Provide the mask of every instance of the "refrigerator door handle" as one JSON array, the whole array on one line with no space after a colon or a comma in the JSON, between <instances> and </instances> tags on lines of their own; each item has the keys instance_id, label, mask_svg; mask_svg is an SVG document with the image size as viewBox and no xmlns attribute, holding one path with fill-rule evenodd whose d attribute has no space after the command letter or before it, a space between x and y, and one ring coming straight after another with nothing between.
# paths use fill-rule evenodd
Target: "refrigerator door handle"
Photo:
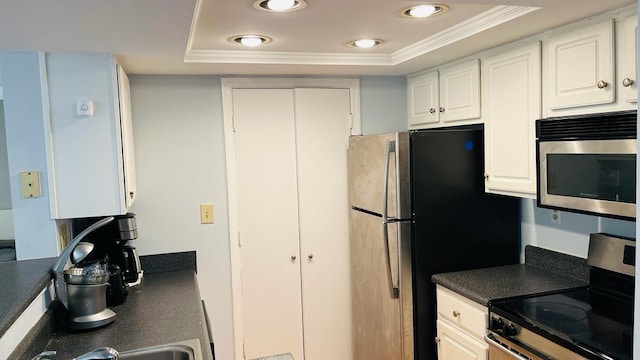
<instances>
[{"instance_id":1,"label":"refrigerator door handle","mask_svg":"<svg viewBox=\"0 0 640 360\"><path fill-rule=\"evenodd\" d=\"M388 219L388 204L389 182L390 164L391 154L395 152L395 140L387 140L387 148L385 160L384 179L383 197L382 202L383 205L382 218L385 223Z\"/></svg>"},{"instance_id":2,"label":"refrigerator door handle","mask_svg":"<svg viewBox=\"0 0 640 360\"><path fill-rule=\"evenodd\" d=\"M390 244L389 239L388 226L391 221L386 221L386 219L383 223L383 231L385 243L386 244L387 262L389 273L389 277L391 281L392 291L392 298L396 299L400 297L399 280L399 270L394 277L394 273L392 267ZM399 254L400 250L401 249L397 248L396 250Z\"/></svg>"}]
</instances>

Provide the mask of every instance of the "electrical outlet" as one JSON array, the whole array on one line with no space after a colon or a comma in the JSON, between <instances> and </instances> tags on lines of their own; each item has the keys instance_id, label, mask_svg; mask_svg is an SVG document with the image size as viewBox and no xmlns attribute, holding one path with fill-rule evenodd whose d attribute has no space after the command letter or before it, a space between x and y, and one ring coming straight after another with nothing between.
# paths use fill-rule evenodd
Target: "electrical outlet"
<instances>
[{"instance_id":1,"label":"electrical outlet","mask_svg":"<svg viewBox=\"0 0 640 360\"><path fill-rule=\"evenodd\" d=\"M551 214L551 219L552 223L559 224L561 224L561 212L557 210L553 210Z\"/></svg>"},{"instance_id":2,"label":"electrical outlet","mask_svg":"<svg viewBox=\"0 0 640 360\"><path fill-rule=\"evenodd\" d=\"M210 224L214 223L214 217L213 204L201 204L200 206L200 210L201 224Z\"/></svg>"}]
</instances>

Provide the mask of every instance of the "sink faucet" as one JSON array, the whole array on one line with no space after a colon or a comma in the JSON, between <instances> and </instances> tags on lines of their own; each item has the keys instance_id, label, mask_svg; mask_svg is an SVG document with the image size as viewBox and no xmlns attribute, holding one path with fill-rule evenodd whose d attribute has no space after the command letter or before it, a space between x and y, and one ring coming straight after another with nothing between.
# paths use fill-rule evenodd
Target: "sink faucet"
<instances>
[{"instance_id":1,"label":"sink faucet","mask_svg":"<svg viewBox=\"0 0 640 360\"><path fill-rule=\"evenodd\" d=\"M82 355L73 359L74 360L118 360L120 354L115 349L108 347L102 347Z\"/></svg>"},{"instance_id":2,"label":"sink faucet","mask_svg":"<svg viewBox=\"0 0 640 360\"><path fill-rule=\"evenodd\" d=\"M41 353L32 358L31 360L51 360L56 355L56 351L45 351Z\"/></svg>"}]
</instances>

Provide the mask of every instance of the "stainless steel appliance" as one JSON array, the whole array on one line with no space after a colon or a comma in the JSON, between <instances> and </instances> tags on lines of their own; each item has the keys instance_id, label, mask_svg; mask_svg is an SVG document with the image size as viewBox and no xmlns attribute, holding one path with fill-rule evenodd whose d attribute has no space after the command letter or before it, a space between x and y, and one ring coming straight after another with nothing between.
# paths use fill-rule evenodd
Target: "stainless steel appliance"
<instances>
[{"instance_id":1,"label":"stainless steel appliance","mask_svg":"<svg viewBox=\"0 0 640 360\"><path fill-rule=\"evenodd\" d=\"M489 330L486 340L490 345L489 360L508 359L609 359L628 360L632 359L633 341L633 318L635 255L635 240L622 238L600 233L591 235L587 262L591 266L589 286L579 288L492 301L489 304L490 319Z\"/></svg>"},{"instance_id":2,"label":"stainless steel appliance","mask_svg":"<svg viewBox=\"0 0 640 360\"><path fill-rule=\"evenodd\" d=\"M358 360L388 360L435 359L435 287L430 278L435 273L514 263L519 262L520 217L518 199L486 194L484 190L483 126L474 126L403 133L351 137L348 152L350 212L350 226L353 316L354 358Z\"/></svg>"},{"instance_id":3,"label":"stainless steel appliance","mask_svg":"<svg viewBox=\"0 0 640 360\"><path fill-rule=\"evenodd\" d=\"M637 118L636 111L619 112L539 119L536 123L537 139L537 162L538 206L543 207L627 219L635 219L636 199L636 138Z\"/></svg>"}]
</instances>

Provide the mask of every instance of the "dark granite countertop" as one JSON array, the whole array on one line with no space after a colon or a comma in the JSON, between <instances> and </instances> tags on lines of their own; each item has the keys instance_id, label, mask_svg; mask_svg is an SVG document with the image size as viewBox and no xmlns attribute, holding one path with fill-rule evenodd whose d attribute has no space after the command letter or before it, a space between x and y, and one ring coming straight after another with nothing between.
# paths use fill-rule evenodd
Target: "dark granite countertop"
<instances>
[{"instance_id":1,"label":"dark granite countertop","mask_svg":"<svg viewBox=\"0 0 640 360\"><path fill-rule=\"evenodd\" d=\"M151 274L145 274L142 284L129 289L129 295L124 304L110 308L118 314L115 322L102 328L79 332L56 331L44 350L57 350L57 359L70 359L97 348L107 346L123 351L193 339L199 339L205 360L212 360L206 324L195 273L190 270Z\"/></svg>"},{"instance_id":2,"label":"dark granite countertop","mask_svg":"<svg viewBox=\"0 0 640 360\"><path fill-rule=\"evenodd\" d=\"M584 259L529 245L525 249L525 263L487 268L437 274L432 275L432 281L474 301L486 306L490 300L579 287L587 285L589 280L589 268Z\"/></svg>"},{"instance_id":3,"label":"dark granite countertop","mask_svg":"<svg viewBox=\"0 0 640 360\"><path fill-rule=\"evenodd\" d=\"M583 286L587 284L586 282L554 273L528 264L519 264L439 274L432 275L432 281L485 306L491 300L529 294L545 292Z\"/></svg>"},{"instance_id":4,"label":"dark granite countertop","mask_svg":"<svg viewBox=\"0 0 640 360\"><path fill-rule=\"evenodd\" d=\"M44 259L0 262L0 296L0 336L1 338L20 315L46 286L51 280L49 273L56 259L54 258L46 258Z\"/></svg>"}]
</instances>

